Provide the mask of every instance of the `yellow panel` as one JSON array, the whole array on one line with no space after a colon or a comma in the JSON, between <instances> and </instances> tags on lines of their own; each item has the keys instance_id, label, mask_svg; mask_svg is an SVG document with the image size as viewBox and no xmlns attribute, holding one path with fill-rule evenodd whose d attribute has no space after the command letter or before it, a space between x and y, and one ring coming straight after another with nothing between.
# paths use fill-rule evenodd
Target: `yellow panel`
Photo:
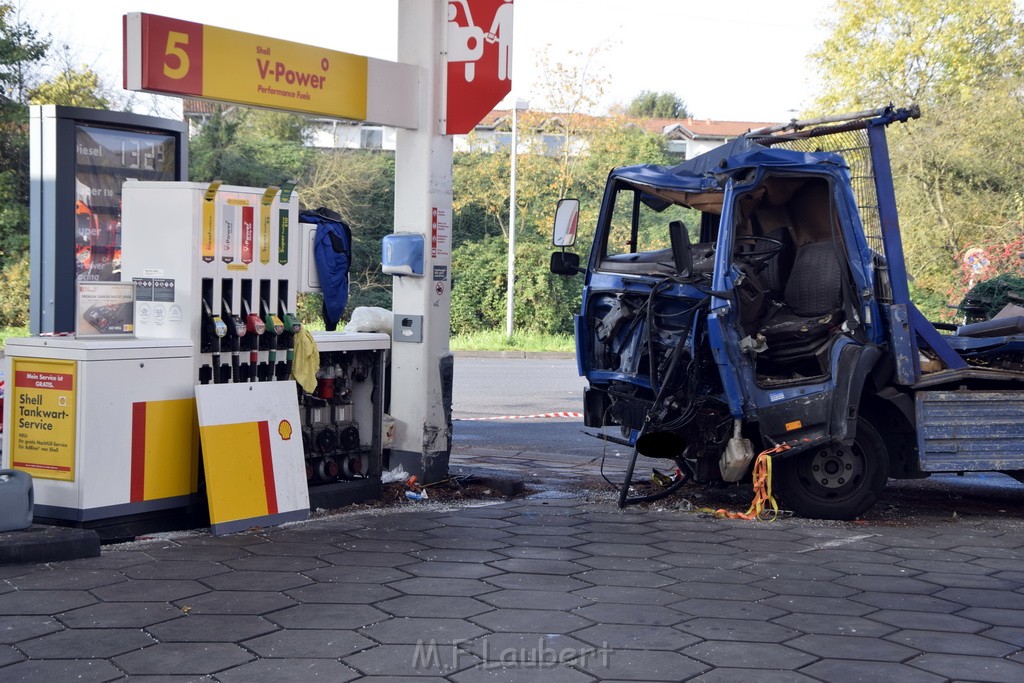
<instances>
[{"instance_id":1,"label":"yellow panel","mask_svg":"<svg viewBox=\"0 0 1024 683\"><path fill-rule=\"evenodd\" d=\"M195 451L196 433L194 423L194 399L187 399L146 402L145 470L144 499L149 500L189 494L195 490L192 485L194 467L190 457Z\"/></svg>"},{"instance_id":2,"label":"yellow panel","mask_svg":"<svg viewBox=\"0 0 1024 683\"><path fill-rule=\"evenodd\" d=\"M42 360L12 357L12 377L8 379L8 401L11 406L11 422L4 427L11 432L9 460L11 467L29 472L35 478L75 481L77 363L72 361Z\"/></svg>"},{"instance_id":3,"label":"yellow panel","mask_svg":"<svg viewBox=\"0 0 1024 683\"><path fill-rule=\"evenodd\" d=\"M323 48L205 25L203 33L203 96L208 98L356 120L366 120L368 70L368 59L364 57Z\"/></svg>"},{"instance_id":4,"label":"yellow panel","mask_svg":"<svg viewBox=\"0 0 1024 683\"><path fill-rule=\"evenodd\" d=\"M205 473L211 520L213 524L264 516L269 514L258 423L246 423L206 426L200 428Z\"/></svg>"}]
</instances>

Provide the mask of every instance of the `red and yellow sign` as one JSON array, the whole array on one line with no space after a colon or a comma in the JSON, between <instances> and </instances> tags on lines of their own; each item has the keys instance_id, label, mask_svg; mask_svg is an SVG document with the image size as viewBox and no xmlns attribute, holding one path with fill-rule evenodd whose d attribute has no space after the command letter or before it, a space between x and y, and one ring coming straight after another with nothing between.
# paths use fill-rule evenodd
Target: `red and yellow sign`
<instances>
[{"instance_id":1,"label":"red and yellow sign","mask_svg":"<svg viewBox=\"0 0 1024 683\"><path fill-rule=\"evenodd\" d=\"M133 503L187 495L196 491L197 479L198 434L195 430L195 401L191 398L183 399L132 403L132 421L130 489L130 499Z\"/></svg>"},{"instance_id":2,"label":"red and yellow sign","mask_svg":"<svg viewBox=\"0 0 1024 683\"><path fill-rule=\"evenodd\" d=\"M13 389L8 399L11 406L11 422L4 427L12 431L10 462L13 468L26 471L38 478L75 481L76 369L76 361L39 360L14 357L12 361Z\"/></svg>"},{"instance_id":3,"label":"red and yellow sign","mask_svg":"<svg viewBox=\"0 0 1024 683\"><path fill-rule=\"evenodd\" d=\"M365 57L313 46L144 13L132 13L124 16L125 89L198 97L355 120L367 120L368 61Z\"/></svg>"}]
</instances>

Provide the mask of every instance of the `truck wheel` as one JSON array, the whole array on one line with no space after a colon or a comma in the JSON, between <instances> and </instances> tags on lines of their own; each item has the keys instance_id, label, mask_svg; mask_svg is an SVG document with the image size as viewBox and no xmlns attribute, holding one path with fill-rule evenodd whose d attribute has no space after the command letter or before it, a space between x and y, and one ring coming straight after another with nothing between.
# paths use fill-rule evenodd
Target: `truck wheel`
<instances>
[{"instance_id":1,"label":"truck wheel","mask_svg":"<svg viewBox=\"0 0 1024 683\"><path fill-rule=\"evenodd\" d=\"M773 463L774 474L773 483L778 493L782 506L804 517L841 520L854 519L870 509L881 493L887 481L889 460L884 442L875 428L865 418L858 418L856 436L852 445L832 444Z\"/></svg>"}]
</instances>

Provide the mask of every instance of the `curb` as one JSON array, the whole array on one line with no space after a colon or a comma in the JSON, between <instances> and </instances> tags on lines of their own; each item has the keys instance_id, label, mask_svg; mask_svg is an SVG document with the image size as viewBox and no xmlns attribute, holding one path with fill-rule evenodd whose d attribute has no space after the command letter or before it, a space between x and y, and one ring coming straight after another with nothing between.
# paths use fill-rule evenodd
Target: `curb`
<instances>
[{"instance_id":1,"label":"curb","mask_svg":"<svg viewBox=\"0 0 1024 683\"><path fill-rule=\"evenodd\" d=\"M543 351L530 351L508 350L497 351L477 350L457 350L459 351L451 351L456 358L485 358L518 359L526 358L537 359L575 359L575 354L571 352Z\"/></svg>"}]
</instances>

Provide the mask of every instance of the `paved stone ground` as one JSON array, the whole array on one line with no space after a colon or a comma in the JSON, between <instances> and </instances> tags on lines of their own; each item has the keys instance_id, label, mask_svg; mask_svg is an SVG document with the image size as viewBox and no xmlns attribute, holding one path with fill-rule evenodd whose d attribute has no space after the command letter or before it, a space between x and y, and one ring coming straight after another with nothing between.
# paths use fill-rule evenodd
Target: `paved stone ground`
<instances>
[{"instance_id":1,"label":"paved stone ground","mask_svg":"<svg viewBox=\"0 0 1024 683\"><path fill-rule=\"evenodd\" d=\"M204 680L237 681L400 681L413 675L429 681L889 681L1024 681L1024 541L1017 522L993 517L930 521L912 526L830 523L785 519L769 524L719 520L673 509L617 510L606 498L549 496L454 510L410 505L402 509L344 514L307 523L216 538L196 533L105 548L98 558L38 566L0 567L0 681Z\"/></svg>"}]
</instances>

